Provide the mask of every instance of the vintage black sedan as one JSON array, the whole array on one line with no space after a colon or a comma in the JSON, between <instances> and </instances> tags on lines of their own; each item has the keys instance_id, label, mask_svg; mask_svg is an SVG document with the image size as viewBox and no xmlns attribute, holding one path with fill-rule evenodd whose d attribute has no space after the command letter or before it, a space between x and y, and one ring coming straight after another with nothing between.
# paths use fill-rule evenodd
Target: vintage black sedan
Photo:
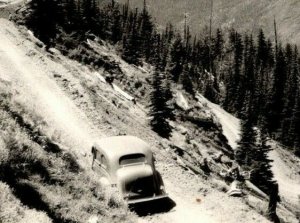
<instances>
[{"instance_id":1,"label":"vintage black sedan","mask_svg":"<svg viewBox=\"0 0 300 223\"><path fill-rule=\"evenodd\" d=\"M99 179L102 185L114 188L119 192L128 204L135 204L137 203L151 201L168 197L165 191L164 185L160 173L155 168L153 154L148 144L139 138L132 136L115 136L113 137L103 138L94 143L92 147L92 153L93 159L91 168L99 174Z\"/></svg>"}]
</instances>

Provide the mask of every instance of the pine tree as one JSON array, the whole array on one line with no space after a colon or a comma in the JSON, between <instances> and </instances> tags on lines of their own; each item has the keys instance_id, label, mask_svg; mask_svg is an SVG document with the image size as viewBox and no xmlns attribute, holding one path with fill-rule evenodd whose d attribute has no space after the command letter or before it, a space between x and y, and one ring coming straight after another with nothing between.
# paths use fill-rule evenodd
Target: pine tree
<instances>
[{"instance_id":1,"label":"pine tree","mask_svg":"<svg viewBox=\"0 0 300 223\"><path fill-rule=\"evenodd\" d=\"M102 39L103 38L115 44L119 41L122 40L123 33L123 29L126 29L124 22L124 17L123 19L121 13L120 9L120 5L114 0L110 0L112 1L102 8L101 12L102 16L101 20L100 20L103 27ZM129 12L124 10L128 10L127 6L123 6L123 14Z\"/></svg>"},{"instance_id":2,"label":"pine tree","mask_svg":"<svg viewBox=\"0 0 300 223\"><path fill-rule=\"evenodd\" d=\"M214 44L213 45L213 51L212 56L213 54L212 58L215 59L215 58L220 61L221 61L223 57L224 40L223 36L222 31L218 28L216 32L216 36L213 40Z\"/></svg>"},{"instance_id":3,"label":"pine tree","mask_svg":"<svg viewBox=\"0 0 300 223\"><path fill-rule=\"evenodd\" d=\"M242 67L243 57L243 48L244 48L241 35L237 32L233 30L230 35L230 41L231 47L233 50L234 57L233 62L232 68L229 74L229 83L226 90L226 96L225 100L224 105L227 110L231 112L235 112L239 110L242 106L244 101L244 97L243 99L244 94L240 93L244 90L243 82L241 80Z\"/></svg>"},{"instance_id":4,"label":"pine tree","mask_svg":"<svg viewBox=\"0 0 300 223\"><path fill-rule=\"evenodd\" d=\"M120 9L118 4L112 4L111 11L112 9L112 19L111 34L110 39L114 44L121 40L122 40L122 19Z\"/></svg>"},{"instance_id":5,"label":"pine tree","mask_svg":"<svg viewBox=\"0 0 300 223\"><path fill-rule=\"evenodd\" d=\"M193 68L190 68L189 64L185 64L183 70L183 72L181 77L181 81L183 88L185 91L193 96L195 95L195 93L193 83L191 79L190 72L190 70Z\"/></svg>"},{"instance_id":6,"label":"pine tree","mask_svg":"<svg viewBox=\"0 0 300 223\"><path fill-rule=\"evenodd\" d=\"M165 67L163 61L164 57L163 59L162 48L161 49L162 44L161 35L155 31L154 32L151 39L152 46L150 50L150 56L148 60L148 62L149 62L155 66L157 70L163 72Z\"/></svg>"},{"instance_id":7,"label":"pine tree","mask_svg":"<svg viewBox=\"0 0 300 223\"><path fill-rule=\"evenodd\" d=\"M256 185L263 191L267 194L269 194L271 189L273 188L275 182L273 179L273 173L271 169L271 162L272 162L268 157L268 153L269 153L271 149L269 145L267 145L267 138L265 129L262 129L261 132L260 137L260 141L258 144L257 150L257 154L252 161L251 170L251 176L250 180Z\"/></svg>"},{"instance_id":8,"label":"pine tree","mask_svg":"<svg viewBox=\"0 0 300 223\"><path fill-rule=\"evenodd\" d=\"M289 134L288 134L290 142L292 142L290 145L294 152L299 158L300 156L300 85L298 84L296 87L294 94L292 97L295 99L292 111L290 127L289 128ZM300 59L299 59L297 47L295 45L294 52L294 65L293 72L295 76L295 83L299 83L300 77Z\"/></svg>"},{"instance_id":9,"label":"pine tree","mask_svg":"<svg viewBox=\"0 0 300 223\"><path fill-rule=\"evenodd\" d=\"M280 140L282 142L286 145L291 146L293 145L293 134L294 133L290 132L292 123L293 111L295 105L295 101L296 99L295 95L297 95L297 84L298 86L297 77L298 73L297 68L297 61L298 55L297 48L293 53L292 47L289 43L288 45L287 43L285 52L286 64L286 82L284 88L284 95L281 126L280 129L281 133Z\"/></svg>"},{"instance_id":10,"label":"pine tree","mask_svg":"<svg viewBox=\"0 0 300 223\"><path fill-rule=\"evenodd\" d=\"M172 46L170 54L171 54L171 61L170 68L171 66L170 72L172 75L172 79L176 82L178 82L181 74L183 71L183 58L184 48L182 39L180 35L178 33L175 38L175 40Z\"/></svg>"},{"instance_id":11,"label":"pine tree","mask_svg":"<svg viewBox=\"0 0 300 223\"><path fill-rule=\"evenodd\" d=\"M79 13L76 5L75 0L67 0L65 4L65 23L63 26L64 30L68 33L74 32L78 31L79 25L78 27L79 19Z\"/></svg>"},{"instance_id":12,"label":"pine tree","mask_svg":"<svg viewBox=\"0 0 300 223\"><path fill-rule=\"evenodd\" d=\"M201 65L203 69L203 71L210 71L211 67L211 48L210 40L208 35L205 35L203 39L200 44L200 47L199 51L200 55L199 55L201 63Z\"/></svg>"},{"instance_id":13,"label":"pine tree","mask_svg":"<svg viewBox=\"0 0 300 223\"><path fill-rule=\"evenodd\" d=\"M58 28L57 26L60 20L60 16L59 15L60 11L59 2L54 0L34 0L29 3L29 7L31 12L26 19L25 23L41 41L45 43L47 49L55 45L55 39L58 32Z\"/></svg>"},{"instance_id":14,"label":"pine tree","mask_svg":"<svg viewBox=\"0 0 300 223\"><path fill-rule=\"evenodd\" d=\"M123 43L122 58L128 62L137 65L141 65L141 57L142 59L141 47L140 28L140 22L138 19L138 11L136 8L135 12L131 12L129 16L129 19L127 29L128 29L126 32L127 34L123 36Z\"/></svg>"},{"instance_id":15,"label":"pine tree","mask_svg":"<svg viewBox=\"0 0 300 223\"><path fill-rule=\"evenodd\" d=\"M150 112L149 114L151 118L150 124L152 129L160 136L165 138L169 138L171 135L172 129L168 121L169 118L172 117L172 112L168 106L168 101L167 101L166 92L164 88L163 87L163 83L161 74L157 71L154 73L152 87L152 92L150 96L151 102L150 108Z\"/></svg>"},{"instance_id":16,"label":"pine tree","mask_svg":"<svg viewBox=\"0 0 300 223\"><path fill-rule=\"evenodd\" d=\"M296 95L296 99L295 106L292 117L292 124L290 130L290 134L292 134L293 138L293 151L299 158L300 156L300 100L300 89L298 89L298 91Z\"/></svg>"},{"instance_id":17,"label":"pine tree","mask_svg":"<svg viewBox=\"0 0 300 223\"><path fill-rule=\"evenodd\" d=\"M247 117L246 111L248 111L251 102L252 104L254 100L255 82L255 54L256 52L252 36L247 36L247 34L244 38L244 56L243 67L242 84L243 88L240 93L241 94L243 95L240 97L244 99L243 104L240 109L238 115L239 113L239 117L243 119Z\"/></svg>"},{"instance_id":18,"label":"pine tree","mask_svg":"<svg viewBox=\"0 0 300 223\"><path fill-rule=\"evenodd\" d=\"M259 135L257 130L255 130L253 125L253 121L251 117L252 112L247 114L249 115L246 120L242 122L241 140L238 143L238 147L236 151L235 157L236 161L240 164L243 169L251 172L250 180L263 191L268 194L274 185L273 174L271 168L271 163L272 161L268 158L268 154L271 150L269 145L267 145L267 138L265 129L261 130Z\"/></svg>"},{"instance_id":19,"label":"pine tree","mask_svg":"<svg viewBox=\"0 0 300 223\"><path fill-rule=\"evenodd\" d=\"M82 17L82 23L83 27L82 28L86 31L91 31L91 28L93 19L93 15L92 0L82 0L81 6L82 12L81 19Z\"/></svg>"},{"instance_id":20,"label":"pine tree","mask_svg":"<svg viewBox=\"0 0 300 223\"><path fill-rule=\"evenodd\" d=\"M169 49L168 37L166 33L164 31L161 35L161 39L159 49L161 56L161 61L160 66L162 71L166 71L170 62Z\"/></svg>"},{"instance_id":21,"label":"pine tree","mask_svg":"<svg viewBox=\"0 0 300 223\"><path fill-rule=\"evenodd\" d=\"M253 161L253 158L257 156L256 143L256 139L257 135L253 127L253 120L251 120L251 117L247 117L247 119L243 121L242 120L241 134L241 138L238 143L238 146L236 150L235 158L238 163L245 169L247 170L251 170L251 165Z\"/></svg>"},{"instance_id":22,"label":"pine tree","mask_svg":"<svg viewBox=\"0 0 300 223\"><path fill-rule=\"evenodd\" d=\"M147 5L146 0L144 0L144 5L143 10L141 14L141 34L142 48L143 54L147 62L149 59L152 46L152 37L154 26L152 19L147 9Z\"/></svg>"},{"instance_id":23,"label":"pine tree","mask_svg":"<svg viewBox=\"0 0 300 223\"><path fill-rule=\"evenodd\" d=\"M268 129L272 132L276 133L277 137L278 136L278 132L281 124L283 107L284 101L283 103L284 97L284 88L286 81L286 62L284 52L281 46L279 46L278 49L278 54L276 60L274 72L274 80L272 90L271 100L270 103L269 112L267 116Z\"/></svg>"},{"instance_id":24,"label":"pine tree","mask_svg":"<svg viewBox=\"0 0 300 223\"><path fill-rule=\"evenodd\" d=\"M265 67L268 59L268 55L267 44L264 33L262 29L260 29L259 32L257 39L258 40L257 49L257 62L256 60L257 65L263 68Z\"/></svg>"},{"instance_id":25,"label":"pine tree","mask_svg":"<svg viewBox=\"0 0 300 223\"><path fill-rule=\"evenodd\" d=\"M248 170L250 170L253 159L257 155L256 148L257 133L254 129L254 109L253 104L251 99L250 98L249 103L248 109L246 112L246 116L244 120L242 120L241 131L240 139L238 142L238 146L236 150L235 157L236 161L243 167Z\"/></svg>"}]
</instances>

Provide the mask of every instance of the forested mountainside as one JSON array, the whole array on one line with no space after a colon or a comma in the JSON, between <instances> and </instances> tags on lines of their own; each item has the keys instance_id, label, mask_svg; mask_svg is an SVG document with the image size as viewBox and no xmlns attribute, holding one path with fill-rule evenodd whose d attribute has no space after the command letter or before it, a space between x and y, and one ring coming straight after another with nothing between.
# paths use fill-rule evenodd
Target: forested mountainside
<instances>
[{"instance_id":1,"label":"forested mountainside","mask_svg":"<svg viewBox=\"0 0 300 223\"><path fill-rule=\"evenodd\" d=\"M289 43L283 44L278 37L275 42L267 38L263 29L253 33L239 33L236 29L224 30L220 28L214 29L210 32L205 32L198 38L192 36L187 20L182 25L183 29L178 31L169 23L161 33L155 25L154 20L148 10L148 4L145 0L142 10L135 9L131 10L128 4L121 5L114 1L101 5L91 0L53 2L49 0L43 2L34 1L30 2L28 10L23 11L23 17L20 21L25 24L46 44L48 48L55 45L72 58L96 66L104 65L109 69L113 69L113 65L97 59L97 56L87 50L82 41L92 34L115 45L117 51L123 59L132 64L141 65L146 62L154 66L157 74L153 77L162 76L163 85L167 86L171 83L180 84L193 97L198 90L211 101L221 104L226 110L235 114L244 120L249 120L251 126L259 126L272 137L290 148L295 154L299 155L299 136L300 132L299 111L299 65L300 61L297 46ZM159 108L164 110L164 118L172 119L172 109ZM172 98L170 93L165 92L164 102L152 102L154 103L165 104ZM167 135L167 123L162 131ZM55 18L49 22L48 17ZM159 84L155 81L156 89Z\"/></svg>"},{"instance_id":2,"label":"forested mountainside","mask_svg":"<svg viewBox=\"0 0 300 223\"><path fill-rule=\"evenodd\" d=\"M257 33L261 27L265 32L266 36L274 40L274 29L273 22L275 17L277 22L279 39L285 43L288 42L300 44L300 27L299 23L300 11L300 2L297 0L291 0L287 1L283 0L267 0L269 1L251 0L244 1L240 0L233 0L229 1L225 0L213 0L213 27L225 29L234 28L240 32ZM209 26L209 22L211 10L211 1L203 0L166 0L162 1L158 0L153 0L148 2L149 6L149 10L154 17L157 24L163 27L169 22L172 22L177 28L181 29L184 22L184 14L186 13L188 17L188 23L190 26L193 34L199 35L206 26ZM137 7L142 8L144 2L140 0L130 0L131 7ZM126 3L128 0L120 0L121 3Z\"/></svg>"}]
</instances>

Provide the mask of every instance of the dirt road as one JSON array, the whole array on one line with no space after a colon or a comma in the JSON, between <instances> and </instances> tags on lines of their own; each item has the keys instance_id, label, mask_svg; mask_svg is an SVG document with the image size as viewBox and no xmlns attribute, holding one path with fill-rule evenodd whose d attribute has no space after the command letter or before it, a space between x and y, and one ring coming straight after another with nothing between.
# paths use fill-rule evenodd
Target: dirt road
<instances>
[{"instance_id":1,"label":"dirt road","mask_svg":"<svg viewBox=\"0 0 300 223\"><path fill-rule=\"evenodd\" d=\"M35 50L28 51L27 53L19 49L18 45L19 43L14 42L7 38L7 34L14 35L9 30L5 28L5 25L11 26L11 24L2 21L3 25L0 30L0 57L2 78L3 78L13 83L15 88L19 93L18 101L42 117L46 117L48 123L54 130L59 131L64 135L64 138L79 148L87 148L89 144L93 141L89 126L84 114L79 110L78 110L74 104L59 88L54 81L49 78L49 70L45 67L39 65L30 54L35 54Z\"/></svg>"}]
</instances>

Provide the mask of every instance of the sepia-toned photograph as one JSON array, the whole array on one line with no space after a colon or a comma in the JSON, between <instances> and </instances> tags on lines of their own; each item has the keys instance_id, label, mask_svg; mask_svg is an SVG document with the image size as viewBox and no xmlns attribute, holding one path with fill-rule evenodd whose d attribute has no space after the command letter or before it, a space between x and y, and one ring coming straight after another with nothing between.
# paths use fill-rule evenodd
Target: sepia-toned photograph
<instances>
[{"instance_id":1,"label":"sepia-toned photograph","mask_svg":"<svg viewBox=\"0 0 300 223\"><path fill-rule=\"evenodd\" d=\"M0 223L300 223L300 0L0 0Z\"/></svg>"}]
</instances>

